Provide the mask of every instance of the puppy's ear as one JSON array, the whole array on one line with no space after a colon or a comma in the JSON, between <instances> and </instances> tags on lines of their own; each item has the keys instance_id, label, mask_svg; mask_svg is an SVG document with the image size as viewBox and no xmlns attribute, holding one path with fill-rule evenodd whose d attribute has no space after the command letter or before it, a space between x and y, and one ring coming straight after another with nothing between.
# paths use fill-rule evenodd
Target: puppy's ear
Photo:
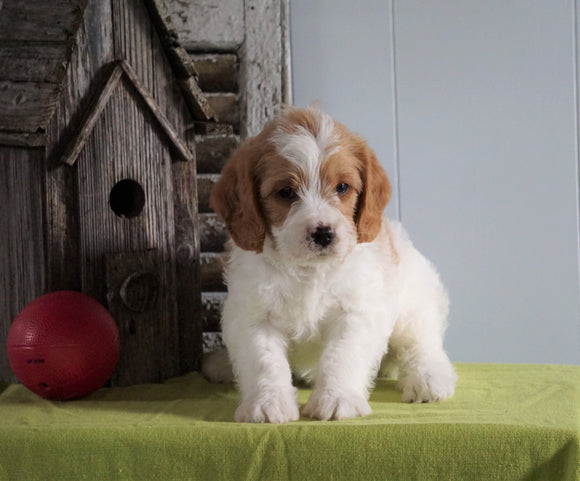
<instances>
[{"instance_id":1,"label":"puppy's ear","mask_svg":"<svg viewBox=\"0 0 580 481\"><path fill-rule=\"evenodd\" d=\"M221 177L213 189L210 199L210 206L224 221L231 237L240 248L250 251L262 252L266 229L260 207L257 182L258 182L256 166L261 156L261 150L255 138L245 141L232 156L224 168Z\"/></svg>"},{"instance_id":2,"label":"puppy's ear","mask_svg":"<svg viewBox=\"0 0 580 481\"><path fill-rule=\"evenodd\" d=\"M360 168L363 185L363 190L358 200L357 213L355 221L357 226L358 238L358 243L370 242L374 240L378 234L381 228L382 222L383 211L390 199L391 195L391 186L387 177L383 169L379 163L373 151L368 146L364 140L357 138L355 145L355 154L360 162Z\"/></svg>"}]
</instances>

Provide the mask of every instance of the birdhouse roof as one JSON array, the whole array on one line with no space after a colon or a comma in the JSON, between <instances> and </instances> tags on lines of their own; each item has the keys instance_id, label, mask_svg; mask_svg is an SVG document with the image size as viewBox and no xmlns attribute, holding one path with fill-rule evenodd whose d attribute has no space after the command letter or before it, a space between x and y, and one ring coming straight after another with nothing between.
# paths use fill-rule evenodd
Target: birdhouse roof
<instances>
[{"instance_id":1,"label":"birdhouse roof","mask_svg":"<svg viewBox=\"0 0 580 481\"><path fill-rule=\"evenodd\" d=\"M0 131L26 134L32 134L45 131L59 101L65 78L66 71L78 41L78 32L87 11L88 0L0 0ZM145 0L149 16L157 31L165 52L189 110L194 119L208 119L216 117L197 84L195 68L186 51L180 46L168 12L161 0Z\"/></svg>"},{"instance_id":2,"label":"birdhouse roof","mask_svg":"<svg viewBox=\"0 0 580 481\"><path fill-rule=\"evenodd\" d=\"M125 77L165 134L174 149L182 160L189 161L193 159L193 155L174 129L169 121L158 107L154 100L144 88L131 67L124 61L114 62L114 67L107 76L106 80L100 89L99 93L85 112L81 124L64 151L60 162L70 165L73 165L91 133L100 115L118 86L123 76Z\"/></svg>"}]
</instances>

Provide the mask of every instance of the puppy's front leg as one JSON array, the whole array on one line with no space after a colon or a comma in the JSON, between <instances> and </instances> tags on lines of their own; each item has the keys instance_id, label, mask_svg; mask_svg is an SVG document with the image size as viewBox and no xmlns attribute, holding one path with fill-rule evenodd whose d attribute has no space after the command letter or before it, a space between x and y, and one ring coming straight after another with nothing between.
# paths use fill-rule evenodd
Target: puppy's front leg
<instances>
[{"instance_id":1,"label":"puppy's front leg","mask_svg":"<svg viewBox=\"0 0 580 481\"><path fill-rule=\"evenodd\" d=\"M368 403L369 389L375 376L379 362L386 345L386 340L369 331L365 332L364 324L354 322L349 326L341 328L335 327L328 340L319 361L314 382L314 389L302 412L307 416L323 420L348 418L352 417L365 416L371 413L371 409Z\"/></svg>"},{"instance_id":2,"label":"puppy's front leg","mask_svg":"<svg viewBox=\"0 0 580 481\"><path fill-rule=\"evenodd\" d=\"M296 390L292 385L292 380L290 368L287 358L287 342L283 335L266 321L246 327L243 331L237 330L231 332L224 327L224 337L233 366L237 383L242 395L242 400L235 414L235 420L239 422L268 423L283 423L299 419L299 413L296 395Z\"/></svg>"}]
</instances>

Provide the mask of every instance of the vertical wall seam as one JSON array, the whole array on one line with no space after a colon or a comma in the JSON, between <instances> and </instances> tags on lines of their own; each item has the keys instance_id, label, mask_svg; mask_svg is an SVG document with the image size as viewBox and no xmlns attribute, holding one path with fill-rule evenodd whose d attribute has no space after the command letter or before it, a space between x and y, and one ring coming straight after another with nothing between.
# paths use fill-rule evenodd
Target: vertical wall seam
<instances>
[{"instance_id":1,"label":"vertical wall seam","mask_svg":"<svg viewBox=\"0 0 580 481\"><path fill-rule=\"evenodd\" d=\"M395 179L397 204L396 209L398 220L402 223L401 192L400 165L399 150L398 100L397 79L396 45L395 22L395 0L390 0L390 19L391 41L391 68L393 124L393 144L394 166L395 170L394 175Z\"/></svg>"},{"instance_id":2,"label":"vertical wall seam","mask_svg":"<svg viewBox=\"0 0 580 481\"><path fill-rule=\"evenodd\" d=\"M580 155L579 136L580 110L578 94L579 70L578 72L578 0L572 1L573 27L573 69L574 75L573 84L574 106L575 110L574 121L574 139L575 161L576 185L576 218L577 240L577 259L578 303L580 308ZM580 336L578 342L580 348Z\"/></svg>"}]
</instances>

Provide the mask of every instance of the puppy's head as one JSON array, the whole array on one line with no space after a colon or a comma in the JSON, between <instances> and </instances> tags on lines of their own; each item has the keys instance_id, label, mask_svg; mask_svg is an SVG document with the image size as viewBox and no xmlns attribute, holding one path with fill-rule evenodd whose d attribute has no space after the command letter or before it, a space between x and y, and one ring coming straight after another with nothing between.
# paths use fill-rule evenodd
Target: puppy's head
<instances>
[{"instance_id":1,"label":"puppy's head","mask_svg":"<svg viewBox=\"0 0 580 481\"><path fill-rule=\"evenodd\" d=\"M372 151L363 140L316 109L288 109L279 117L270 122L259 135L244 142L228 162L212 193L210 205L225 222L232 239L242 249L261 252L267 235L272 239L274 247L299 261L345 256L358 242L371 242L377 235L381 226L382 212L390 198L391 188L386 176Z\"/></svg>"}]
</instances>

